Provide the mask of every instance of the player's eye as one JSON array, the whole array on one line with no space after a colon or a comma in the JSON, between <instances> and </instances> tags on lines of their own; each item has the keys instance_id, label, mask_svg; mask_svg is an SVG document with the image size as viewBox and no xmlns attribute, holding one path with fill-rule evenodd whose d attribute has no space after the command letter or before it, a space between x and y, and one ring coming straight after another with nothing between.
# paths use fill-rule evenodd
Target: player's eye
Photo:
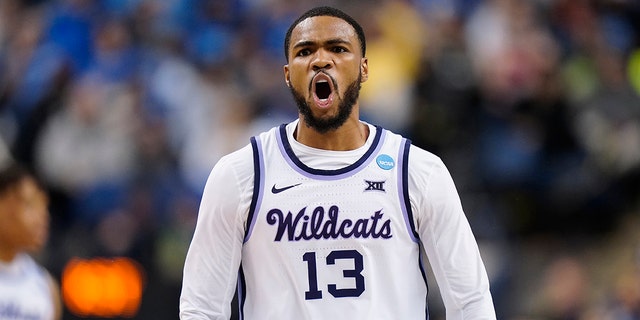
<instances>
[{"instance_id":1,"label":"player's eye","mask_svg":"<svg viewBox=\"0 0 640 320\"><path fill-rule=\"evenodd\" d=\"M337 46L332 48L332 51L336 53L342 53L347 52L347 49L343 47L339 46Z\"/></svg>"},{"instance_id":2,"label":"player's eye","mask_svg":"<svg viewBox=\"0 0 640 320\"><path fill-rule=\"evenodd\" d=\"M296 56L309 56L307 55L311 54L311 50L309 49L302 49L297 52Z\"/></svg>"}]
</instances>

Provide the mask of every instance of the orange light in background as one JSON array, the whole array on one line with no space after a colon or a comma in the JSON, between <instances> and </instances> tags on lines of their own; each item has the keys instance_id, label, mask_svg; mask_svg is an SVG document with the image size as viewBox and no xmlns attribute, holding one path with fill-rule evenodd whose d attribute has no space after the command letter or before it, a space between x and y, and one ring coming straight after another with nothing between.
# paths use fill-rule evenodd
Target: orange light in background
<instances>
[{"instance_id":1,"label":"orange light in background","mask_svg":"<svg viewBox=\"0 0 640 320\"><path fill-rule=\"evenodd\" d=\"M137 314L141 301L143 288L144 272L140 265L130 258L117 258L71 259L66 265L62 275L61 286L64 303L73 314L80 316L109 317L121 317L132 318Z\"/></svg>"}]
</instances>

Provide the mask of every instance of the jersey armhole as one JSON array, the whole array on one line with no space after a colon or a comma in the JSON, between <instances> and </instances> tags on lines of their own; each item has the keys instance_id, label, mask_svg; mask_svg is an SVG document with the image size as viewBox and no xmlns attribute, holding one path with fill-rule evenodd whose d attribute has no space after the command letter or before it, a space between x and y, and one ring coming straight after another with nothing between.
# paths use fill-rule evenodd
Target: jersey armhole
<instances>
[{"instance_id":1,"label":"jersey armhole","mask_svg":"<svg viewBox=\"0 0 640 320\"><path fill-rule=\"evenodd\" d=\"M421 241L416 227L410 200L409 191L409 153L411 146L411 141L408 139L403 139L402 146L401 144L399 159L401 159L401 165L399 174L400 176L401 190L401 204L403 205L403 209L408 228L413 240L418 243Z\"/></svg>"},{"instance_id":2,"label":"jersey armhole","mask_svg":"<svg viewBox=\"0 0 640 320\"><path fill-rule=\"evenodd\" d=\"M263 175L264 167L262 159L261 146L261 140L257 137L252 137L250 140L253 153L253 164L254 172L253 179L254 177L253 186L252 197L245 227L244 244L249 240L255 221L257 208L261 198L261 186L263 183Z\"/></svg>"}]
</instances>

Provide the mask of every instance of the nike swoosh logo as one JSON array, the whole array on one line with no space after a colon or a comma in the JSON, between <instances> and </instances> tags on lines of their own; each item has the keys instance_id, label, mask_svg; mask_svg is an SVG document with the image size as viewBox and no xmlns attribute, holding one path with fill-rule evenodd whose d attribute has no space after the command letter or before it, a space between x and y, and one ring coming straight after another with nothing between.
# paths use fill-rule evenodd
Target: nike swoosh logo
<instances>
[{"instance_id":1,"label":"nike swoosh logo","mask_svg":"<svg viewBox=\"0 0 640 320\"><path fill-rule=\"evenodd\" d=\"M277 188L275 184L273 186L271 190L272 193L275 194L282 192L297 186L301 184L302 183L298 183L298 184L291 185L280 188Z\"/></svg>"}]
</instances>

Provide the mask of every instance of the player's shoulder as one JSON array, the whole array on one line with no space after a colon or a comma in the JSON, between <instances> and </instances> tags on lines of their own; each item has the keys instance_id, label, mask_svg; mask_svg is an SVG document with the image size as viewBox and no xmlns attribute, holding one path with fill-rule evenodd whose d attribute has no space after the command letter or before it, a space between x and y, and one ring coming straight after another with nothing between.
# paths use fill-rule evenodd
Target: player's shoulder
<instances>
[{"instance_id":1,"label":"player's shoulder","mask_svg":"<svg viewBox=\"0 0 640 320\"><path fill-rule=\"evenodd\" d=\"M442 159L437 155L425 149L415 145L411 143L409 151L409 162L417 162L415 161L429 163L436 165L442 164Z\"/></svg>"},{"instance_id":2,"label":"player's shoulder","mask_svg":"<svg viewBox=\"0 0 640 320\"><path fill-rule=\"evenodd\" d=\"M220 159L216 165L216 167L219 167L227 169L238 167L253 166L253 153L252 148L250 142L244 146L220 158Z\"/></svg>"},{"instance_id":3,"label":"player's shoulder","mask_svg":"<svg viewBox=\"0 0 640 320\"><path fill-rule=\"evenodd\" d=\"M233 173L239 176L238 178L242 179L243 177L252 175L254 171L255 154L253 149L255 144L250 141L262 140L263 142L268 136L273 136L277 126L268 130L264 131L253 137L242 147L221 157L213 168L213 173Z\"/></svg>"},{"instance_id":4,"label":"player's shoulder","mask_svg":"<svg viewBox=\"0 0 640 320\"><path fill-rule=\"evenodd\" d=\"M13 269L17 275L24 276L34 279L40 278L41 279L45 279L51 275L48 270L29 254L26 252L21 252L16 256L11 264Z\"/></svg>"},{"instance_id":5,"label":"player's shoulder","mask_svg":"<svg viewBox=\"0 0 640 320\"><path fill-rule=\"evenodd\" d=\"M221 157L212 169L207 179L204 191L207 194L218 194L224 190L243 190L251 181L254 173L252 150L250 144L245 146L224 156Z\"/></svg>"},{"instance_id":6,"label":"player's shoulder","mask_svg":"<svg viewBox=\"0 0 640 320\"><path fill-rule=\"evenodd\" d=\"M435 173L435 174L447 171L447 169L442 159L437 155L421 147L411 144L409 149L409 153L407 166L409 175L415 178L419 176L423 179L427 179Z\"/></svg>"},{"instance_id":7,"label":"player's shoulder","mask_svg":"<svg viewBox=\"0 0 640 320\"><path fill-rule=\"evenodd\" d=\"M441 158L437 155L423 148L413 144L411 140L403 135L384 128L378 127L380 129L386 131L387 138L393 138L398 140L402 139L406 139L406 141L409 145L408 156L409 165L415 164L432 165L438 165L438 166L443 164Z\"/></svg>"},{"instance_id":8,"label":"player's shoulder","mask_svg":"<svg viewBox=\"0 0 640 320\"><path fill-rule=\"evenodd\" d=\"M26 252L19 252L14 259L13 263L23 270L35 271L39 272L41 268L37 261L28 253Z\"/></svg>"}]
</instances>

